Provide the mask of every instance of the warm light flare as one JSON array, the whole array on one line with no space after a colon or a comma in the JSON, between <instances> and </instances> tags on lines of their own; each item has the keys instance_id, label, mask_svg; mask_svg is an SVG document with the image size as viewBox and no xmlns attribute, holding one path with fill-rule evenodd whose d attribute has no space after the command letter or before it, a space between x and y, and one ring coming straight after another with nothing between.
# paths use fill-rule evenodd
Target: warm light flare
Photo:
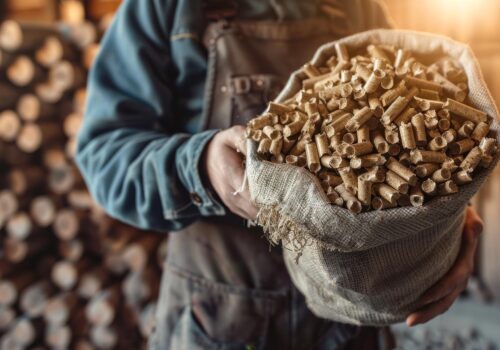
<instances>
[{"instance_id":1,"label":"warm light flare","mask_svg":"<svg viewBox=\"0 0 500 350\"><path fill-rule=\"evenodd\" d=\"M398 28L409 29L431 32L450 36L457 40L477 45L478 40L482 42L488 40L497 39L499 36L497 28L500 18L500 1L496 0L422 0L418 1L406 0L384 0L388 7L389 11L395 20Z\"/></svg>"}]
</instances>

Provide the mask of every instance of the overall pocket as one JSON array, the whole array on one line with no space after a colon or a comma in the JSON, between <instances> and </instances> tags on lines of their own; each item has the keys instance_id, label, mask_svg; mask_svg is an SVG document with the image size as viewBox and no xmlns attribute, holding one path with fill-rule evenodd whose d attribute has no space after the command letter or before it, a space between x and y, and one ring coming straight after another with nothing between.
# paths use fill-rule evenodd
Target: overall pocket
<instances>
[{"instance_id":1,"label":"overall pocket","mask_svg":"<svg viewBox=\"0 0 500 350\"><path fill-rule=\"evenodd\" d=\"M245 125L248 121L264 111L268 103L274 99L279 93L283 87L283 81L277 75L269 74L252 74L250 75L244 75L234 76L230 78L229 86L231 93L231 125Z\"/></svg>"},{"instance_id":2,"label":"overall pocket","mask_svg":"<svg viewBox=\"0 0 500 350\"><path fill-rule=\"evenodd\" d=\"M185 291L177 291L177 295L183 294L184 300L188 301L181 309L171 331L168 349L183 350L263 350L267 342L267 337L270 320L279 302L281 301L281 292L264 291L231 286L207 280L194 276L183 274L182 279L189 283L180 283L187 287ZM164 297L173 297L173 294Z\"/></svg>"},{"instance_id":3,"label":"overall pocket","mask_svg":"<svg viewBox=\"0 0 500 350\"><path fill-rule=\"evenodd\" d=\"M267 320L254 317L248 325L252 328L251 330L245 329L246 334L238 336L237 332L243 330L244 323L236 319L230 319L204 320L205 325L202 324L193 310L193 306L187 306L182 313L177 326L172 336L171 343L171 349L180 350L216 350L258 350L263 349L266 343L267 325ZM211 332L221 333L219 339L208 332L207 328L210 328ZM228 334L225 334L223 328L230 328ZM232 316L238 318L238 314ZM232 337L227 338L228 335L232 335Z\"/></svg>"}]
</instances>

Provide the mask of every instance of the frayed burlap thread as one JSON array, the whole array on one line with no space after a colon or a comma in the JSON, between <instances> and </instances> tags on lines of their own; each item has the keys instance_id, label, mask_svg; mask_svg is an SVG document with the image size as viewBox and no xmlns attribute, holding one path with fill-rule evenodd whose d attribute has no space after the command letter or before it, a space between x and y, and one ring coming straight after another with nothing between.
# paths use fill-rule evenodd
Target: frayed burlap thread
<instances>
[{"instance_id":1,"label":"frayed burlap thread","mask_svg":"<svg viewBox=\"0 0 500 350\"><path fill-rule=\"evenodd\" d=\"M280 212L278 205L272 205L270 206L261 206L256 219L256 223L261 226L269 242L273 245L283 244L284 247L290 247L292 253L295 253L295 261L298 262L306 246L312 244L313 240L308 235L306 230L302 228L291 218Z\"/></svg>"}]
</instances>

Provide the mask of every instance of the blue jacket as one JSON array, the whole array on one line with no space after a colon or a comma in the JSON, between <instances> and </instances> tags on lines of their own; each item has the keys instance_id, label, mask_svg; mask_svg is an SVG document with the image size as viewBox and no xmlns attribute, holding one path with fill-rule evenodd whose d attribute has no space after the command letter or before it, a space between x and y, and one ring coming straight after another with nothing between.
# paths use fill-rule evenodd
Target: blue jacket
<instances>
[{"instance_id":1,"label":"blue jacket","mask_svg":"<svg viewBox=\"0 0 500 350\"><path fill-rule=\"evenodd\" d=\"M202 7L203 0L125 0L102 43L101 50L89 77L86 113L78 141L77 162L92 194L110 215L139 228L163 231L180 230L201 216L224 215L226 211L224 207L204 185L200 177L199 162L205 146L217 130L202 131L200 124L207 66L207 56L201 41L204 29ZM262 20L297 19L316 15L321 11L320 0L238 0L238 17L243 19ZM349 8L347 14L352 31L388 26L380 5L370 0L345 0ZM336 0L323 0L332 3ZM201 198L201 202L192 198Z\"/></svg>"}]
</instances>

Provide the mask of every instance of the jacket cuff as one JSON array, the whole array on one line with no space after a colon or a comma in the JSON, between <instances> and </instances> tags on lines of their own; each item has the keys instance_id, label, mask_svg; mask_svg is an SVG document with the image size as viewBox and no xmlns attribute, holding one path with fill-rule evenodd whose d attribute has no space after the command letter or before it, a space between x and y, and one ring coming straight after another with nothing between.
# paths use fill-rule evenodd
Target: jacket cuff
<instances>
[{"instance_id":1,"label":"jacket cuff","mask_svg":"<svg viewBox=\"0 0 500 350\"><path fill-rule=\"evenodd\" d=\"M200 174L201 158L207 144L219 130L209 130L200 133L194 134L179 150L176 156L176 163L180 179L184 186L189 193L192 205L197 207L202 216L221 216L226 214L225 208L221 202L216 199L216 195L210 188L206 187Z\"/></svg>"}]
</instances>

